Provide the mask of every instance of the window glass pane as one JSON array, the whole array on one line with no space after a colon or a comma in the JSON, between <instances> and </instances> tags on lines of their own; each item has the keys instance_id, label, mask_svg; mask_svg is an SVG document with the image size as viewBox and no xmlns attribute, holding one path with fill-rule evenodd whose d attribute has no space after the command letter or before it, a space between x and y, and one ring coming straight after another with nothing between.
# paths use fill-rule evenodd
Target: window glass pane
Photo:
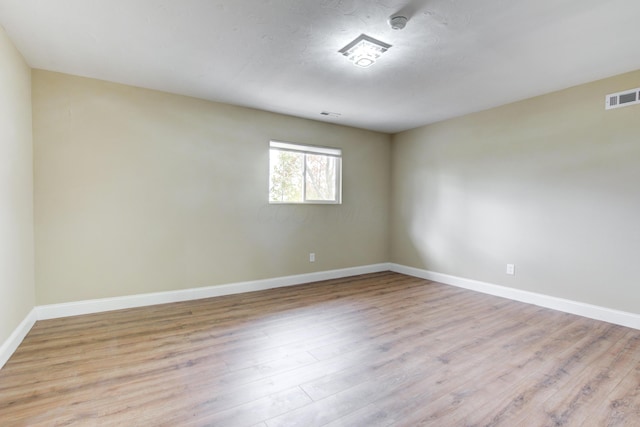
<instances>
[{"instance_id":1,"label":"window glass pane","mask_svg":"<svg viewBox=\"0 0 640 427\"><path fill-rule=\"evenodd\" d=\"M341 204L341 161L342 149L336 148L304 145L271 140L270 145L269 186L269 203L276 203Z\"/></svg>"},{"instance_id":2,"label":"window glass pane","mask_svg":"<svg viewBox=\"0 0 640 427\"><path fill-rule=\"evenodd\" d=\"M304 153L271 149L270 152L270 181L269 185L270 193L270 201L275 202L296 203L300 203L304 201L303 187L304 185Z\"/></svg>"},{"instance_id":3,"label":"window glass pane","mask_svg":"<svg viewBox=\"0 0 640 427\"><path fill-rule=\"evenodd\" d=\"M315 154L306 154L306 199L314 201L336 201L337 166L339 160L335 157Z\"/></svg>"}]
</instances>

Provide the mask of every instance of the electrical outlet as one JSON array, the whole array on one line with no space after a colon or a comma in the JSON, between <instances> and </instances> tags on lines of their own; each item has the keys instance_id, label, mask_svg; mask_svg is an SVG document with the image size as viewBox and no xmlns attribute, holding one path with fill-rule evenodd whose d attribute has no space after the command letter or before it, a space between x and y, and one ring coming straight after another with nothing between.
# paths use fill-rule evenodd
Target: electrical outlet
<instances>
[{"instance_id":1,"label":"electrical outlet","mask_svg":"<svg viewBox=\"0 0 640 427\"><path fill-rule=\"evenodd\" d=\"M315 253L309 253L309 262L315 262Z\"/></svg>"},{"instance_id":2,"label":"electrical outlet","mask_svg":"<svg viewBox=\"0 0 640 427\"><path fill-rule=\"evenodd\" d=\"M507 264L506 267L506 274L509 275L515 275L515 265L513 264Z\"/></svg>"}]
</instances>

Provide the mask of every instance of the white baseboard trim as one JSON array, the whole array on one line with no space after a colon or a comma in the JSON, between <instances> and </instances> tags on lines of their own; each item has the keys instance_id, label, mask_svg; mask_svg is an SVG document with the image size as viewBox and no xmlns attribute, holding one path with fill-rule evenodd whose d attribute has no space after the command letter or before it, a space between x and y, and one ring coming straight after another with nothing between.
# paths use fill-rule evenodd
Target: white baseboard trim
<instances>
[{"instance_id":1,"label":"white baseboard trim","mask_svg":"<svg viewBox=\"0 0 640 427\"><path fill-rule=\"evenodd\" d=\"M27 316L0 347L0 369L6 363L26 336L37 320L43 320L109 311L167 303L200 299L296 285L390 270L390 263L376 264L281 277L261 280L243 282L180 290L89 300L66 303L35 306Z\"/></svg>"},{"instance_id":2,"label":"white baseboard trim","mask_svg":"<svg viewBox=\"0 0 640 427\"><path fill-rule=\"evenodd\" d=\"M252 281L218 285L180 290L89 300L75 302L45 305L36 307L38 320L42 320L102 312L123 309L206 298L296 285L363 274L390 270L390 264L386 263L377 264L288 276Z\"/></svg>"},{"instance_id":3,"label":"white baseboard trim","mask_svg":"<svg viewBox=\"0 0 640 427\"><path fill-rule=\"evenodd\" d=\"M640 314L632 313L565 299L499 285L478 281L397 264L390 263L390 270L396 272L433 281L492 295L556 310L589 318L603 321L636 329L640 329Z\"/></svg>"},{"instance_id":4,"label":"white baseboard trim","mask_svg":"<svg viewBox=\"0 0 640 427\"><path fill-rule=\"evenodd\" d=\"M0 369L2 368L13 354L35 323L37 319L37 312L35 308L33 308L24 319L0 347Z\"/></svg>"},{"instance_id":5,"label":"white baseboard trim","mask_svg":"<svg viewBox=\"0 0 640 427\"><path fill-rule=\"evenodd\" d=\"M259 280L180 290L135 295L38 306L33 309L0 347L0 369L7 362L37 320L42 320L175 302L193 300L296 285L390 270L395 272L518 301L598 320L633 328L640 329L640 314L631 313L527 291L425 270L393 263L381 263L377 264Z\"/></svg>"}]
</instances>

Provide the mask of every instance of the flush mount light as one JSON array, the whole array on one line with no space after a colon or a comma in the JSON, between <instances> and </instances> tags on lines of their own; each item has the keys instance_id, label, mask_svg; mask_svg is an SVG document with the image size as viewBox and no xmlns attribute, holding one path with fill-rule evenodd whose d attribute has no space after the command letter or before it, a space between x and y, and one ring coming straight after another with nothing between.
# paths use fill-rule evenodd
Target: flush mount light
<instances>
[{"instance_id":1,"label":"flush mount light","mask_svg":"<svg viewBox=\"0 0 640 427\"><path fill-rule=\"evenodd\" d=\"M364 34L361 35L338 51L341 53L356 65L360 67L369 67L385 52L392 46L383 42L382 42Z\"/></svg>"}]
</instances>

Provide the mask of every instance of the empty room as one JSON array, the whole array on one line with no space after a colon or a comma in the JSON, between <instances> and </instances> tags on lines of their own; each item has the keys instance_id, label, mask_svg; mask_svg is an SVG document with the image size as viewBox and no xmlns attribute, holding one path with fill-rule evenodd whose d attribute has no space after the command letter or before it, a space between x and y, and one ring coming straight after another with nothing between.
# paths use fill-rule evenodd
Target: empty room
<instances>
[{"instance_id":1,"label":"empty room","mask_svg":"<svg viewBox=\"0 0 640 427\"><path fill-rule=\"evenodd\" d=\"M0 426L636 426L640 425L640 115L640 2L633 0L484 0L268 0L51 0L0 0Z\"/></svg>"}]
</instances>

